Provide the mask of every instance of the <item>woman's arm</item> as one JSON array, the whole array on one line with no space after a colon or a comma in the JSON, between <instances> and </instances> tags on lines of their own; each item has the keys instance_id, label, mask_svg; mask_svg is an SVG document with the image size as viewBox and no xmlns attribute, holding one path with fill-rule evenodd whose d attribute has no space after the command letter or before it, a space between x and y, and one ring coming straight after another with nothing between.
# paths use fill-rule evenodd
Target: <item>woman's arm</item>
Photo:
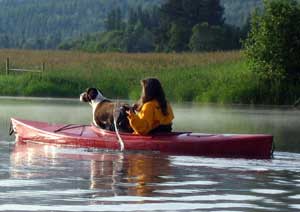
<instances>
[{"instance_id":1,"label":"woman's arm","mask_svg":"<svg viewBox=\"0 0 300 212\"><path fill-rule=\"evenodd\" d=\"M140 112L137 114L136 114L132 111L128 112L128 117L130 125L136 134L145 135L150 131L151 131L155 123L154 122L154 109L151 104L144 104Z\"/></svg>"}]
</instances>

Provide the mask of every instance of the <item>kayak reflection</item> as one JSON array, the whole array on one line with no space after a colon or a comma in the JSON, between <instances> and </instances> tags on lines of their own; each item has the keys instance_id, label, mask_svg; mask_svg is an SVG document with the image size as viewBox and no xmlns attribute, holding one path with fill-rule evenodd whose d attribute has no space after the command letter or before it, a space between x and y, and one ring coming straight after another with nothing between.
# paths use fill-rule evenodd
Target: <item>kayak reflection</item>
<instances>
[{"instance_id":1,"label":"kayak reflection","mask_svg":"<svg viewBox=\"0 0 300 212\"><path fill-rule=\"evenodd\" d=\"M78 186L93 191L93 197L107 196L107 191L113 195L128 195L149 196L157 189L157 185L165 181L164 176L170 176L172 171L168 157L157 154L152 154L141 152L128 152L124 153L120 152L100 152L96 150L72 148L62 148L50 145L30 143L17 142L11 154L11 177L17 179L34 179L45 178L58 180L61 179L67 179L71 176L84 182Z\"/></svg>"}]
</instances>

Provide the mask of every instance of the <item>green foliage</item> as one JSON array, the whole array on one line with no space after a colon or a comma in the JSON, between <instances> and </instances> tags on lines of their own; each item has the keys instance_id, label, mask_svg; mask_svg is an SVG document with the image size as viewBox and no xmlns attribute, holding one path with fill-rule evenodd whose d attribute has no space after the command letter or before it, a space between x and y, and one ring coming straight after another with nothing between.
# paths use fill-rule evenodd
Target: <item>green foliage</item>
<instances>
[{"instance_id":1,"label":"green foliage","mask_svg":"<svg viewBox=\"0 0 300 212\"><path fill-rule=\"evenodd\" d=\"M170 0L167 0L161 7L160 27L159 31L162 35L158 36L158 45L164 45L162 46L158 46L157 49L164 49L170 51L177 51L175 52L187 51L190 39L192 35L192 30L197 24L206 23L211 26L219 26L223 25L224 21L223 16L223 8L220 4L220 0L178 0L174 1Z\"/></svg>"},{"instance_id":2,"label":"green foliage","mask_svg":"<svg viewBox=\"0 0 300 212\"><path fill-rule=\"evenodd\" d=\"M256 12L252 17L251 28L252 28L248 38L245 43L246 53L251 69L260 75L261 78L266 80L265 82L270 84L273 89L279 88L281 83L285 80L294 80L299 79L300 73L300 62L299 58L300 52L300 7L296 0L274 0L270 1L264 1L264 5L265 9L263 13Z\"/></svg>"},{"instance_id":3,"label":"green foliage","mask_svg":"<svg viewBox=\"0 0 300 212\"><path fill-rule=\"evenodd\" d=\"M138 21L134 26L128 26L126 31L125 34L124 40L126 47L125 51L128 52L150 52L154 50L154 37L153 33L142 25L142 22Z\"/></svg>"},{"instance_id":4,"label":"green foliage","mask_svg":"<svg viewBox=\"0 0 300 212\"><path fill-rule=\"evenodd\" d=\"M190 39L189 46L190 50L195 51L193 52L210 51L226 50L233 49L237 48L236 49L240 48L240 41L239 43L240 34L238 30L237 30L233 27L225 25L223 26L211 26L206 23L201 23L203 24L198 24L193 27L193 31L192 35Z\"/></svg>"},{"instance_id":5,"label":"green foliage","mask_svg":"<svg viewBox=\"0 0 300 212\"><path fill-rule=\"evenodd\" d=\"M183 0L173 1L169 0L162 4L161 8L142 9L141 7L131 8L128 14L127 21L121 23L121 13L120 9L112 10L107 17L107 31L100 34L67 43L63 43L60 47L62 49L76 49L94 52L107 52L111 51L132 52L143 52L162 51L171 52L194 51L209 51L238 49L241 47L240 42L241 34L238 28L224 24L223 13L223 9L218 0Z\"/></svg>"},{"instance_id":6,"label":"green foliage","mask_svg":"<svg viewBox=\"0 0 300 212\"><path fill-rule=\"evenodd\" d=\"M110 32L105 32L100 34L99 37L99 41L95 44L96 48L97 51L102 52L120 52L125 48L125 44L123 42L124 33L121 31L108 31Z\"/></svg>"},{"instance_id":7,"label":"green foliage","mask_svg":"<svg viewBox=\"0 0 300 212\"><path fill-rule=\"evenodd\" d=\"M190 40L189 46L192 51L211 51L216 49L217 48L214 43L215 43L215 38L211 36L216 34L212 31L214 30L206 23L201 23L203 24L198 24L193 27L193 33Z\"/></svg>"},{"instance_id":8,"label":"green foliage","mask_svg":"<svg viewBox=\"0 0 300 212\"><path fill-rule=\"evenodd\" d=\"M86 36L84 38L72 41L62 43L59 47L61 49L68 50L72 49L93 52L150 52L155 50L155 40L154 29L158 22L157 8L155 8L144 10L140 8L135 9L131 9L129 14L129 18L127 22L122 22L122 27L119 27L120 24L114 22L120 22L113 19L109 13L107 20L109 20L110 26L108 31L104 32ZM113 18L117 12L113 12Z\"/></svg>"},{"instance_id":9,"label":"green foliage","mask_svg":"<svg viewBox=\"0 0 300 212\"><path fill-rule=\"evenodd\" d=\"M171 51L180 52L186 50L187 50L187 45L186 45L189 38L189 31L190 29L185 26L184 27L184 23L172 23L170 29L169 28L169 33L168 50Z\"/></svg>"},{"instance_id":10,"label":"green foliage","mask_svg":"<svg viewBox=\"0 0 300 212\"><path fill-rule=\"evenodd\" d=\"M171 0L167 0L161 7L162 15L165 20L170 23L178 23L180 22L185 24L188 28L192 28L195 25L202 22L206 22L210 25L221 25L224 23L223 16L223 8L221 5L219 0L175 0L177 1Z\"/></svg>"},{"instance_id":11,"label":"green foliage","mask_svg":"<svg viewBox=\"0 0 300 212\"><path fill-rule=\"evenodd\" d=\"M249 66L252 71L258 75L259 79L259 83L262 88L260 92L262 96L268 95L272 96L272 102L279 104L283 104L290 103L290 101L286 101L285 95L292 96L295 100L296 96L300 94L298 89L293 90L294 94L286 94L290 92L290 88L298 84L300 77L300 62L299 58L300 52L300 30L299 26L300 22L300 4L295 0L273 0L271 1L264 1L264 6L265 10L261 13L258 11L254 13L251 22L251 30L248 38L245 42L246 54Z\"/></svg>"}]
</instances>

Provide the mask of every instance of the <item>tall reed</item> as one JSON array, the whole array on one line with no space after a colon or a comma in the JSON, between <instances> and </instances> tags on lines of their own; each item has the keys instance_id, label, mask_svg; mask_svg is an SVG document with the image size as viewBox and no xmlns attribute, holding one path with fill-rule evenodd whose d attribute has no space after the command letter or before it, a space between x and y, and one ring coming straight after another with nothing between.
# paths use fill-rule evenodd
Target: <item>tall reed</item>
<instances>
[{"instance_id":1,"label":"tall reed","mask_svg":"<svg viewBox=\"0 0 300 212\"><path fill-rule=\"evenodd\" d=\"M168 54L161 53L137 54L111 53L95 54L79 52L59 51L35 51L13 50L0 50L0 95L29 96L72 97L77 97L81 91L88 87L98 87L110 98L124 98L137 99L140 94L140 79L147 77L156 77L160 79L166 91L168 98L172 101L187 101L206 102L229 103L259 103L270 102L266 96L267 90L259 82L255 75L247 68L245 60L242 53L238 51L206 53L186 53L178 54L174 53ZM5 75L5 61L8 56L11 62L11 67L31 68L35 68L45 62L46 66L46 70L42 75L36 74L12 74L8 76ZM294 88L289 92L296 92Z\"/></svg>"}]
</instances>

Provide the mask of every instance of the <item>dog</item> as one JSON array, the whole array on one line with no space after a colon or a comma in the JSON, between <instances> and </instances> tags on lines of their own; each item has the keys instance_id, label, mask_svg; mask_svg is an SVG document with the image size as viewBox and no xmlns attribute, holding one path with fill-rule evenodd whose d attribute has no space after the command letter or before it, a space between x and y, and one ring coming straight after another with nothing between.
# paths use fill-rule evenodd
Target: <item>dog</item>
<instances>
[{"instance_id":1,"label":"dog","mask_svg":"<svg viewBox=\"0 0 300 212\"><path fill-rule=\"evenodd\" d=\"M126 111L130 109L130 106L127 104L121 104L117 109L116 107L116 103L105 97L101 91L99 89L95 88L87 88L86 91L80 94L80 101L88 103L92 106L93 122L94 125L107 130L115 131L114 120L114 112L119 109L119 112L116 122L118 130L122 132L133 132L129 124Z\"/></svg>"}]
</instances>

